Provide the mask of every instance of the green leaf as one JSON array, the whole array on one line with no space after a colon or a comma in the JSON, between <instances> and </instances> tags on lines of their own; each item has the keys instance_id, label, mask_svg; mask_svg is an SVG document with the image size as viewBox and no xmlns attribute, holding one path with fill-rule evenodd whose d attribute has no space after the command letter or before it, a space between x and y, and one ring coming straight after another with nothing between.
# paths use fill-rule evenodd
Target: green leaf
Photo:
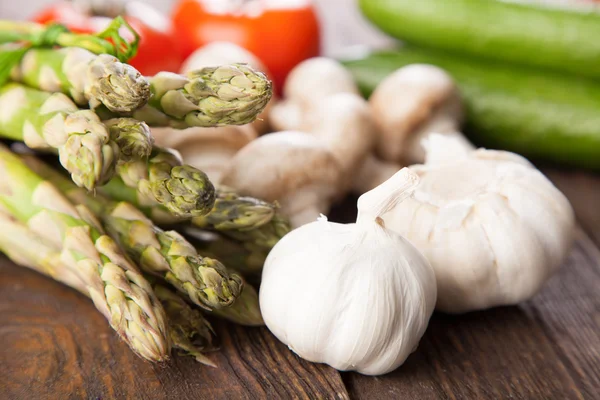
<instances>
[{"instance_id":1,"label":"green leaf","mask_svg":"<svg viewBox=\"0 0 600 400\"><path fill-rule=\"evenodd\" d=\"M4 50L0 51L0 87L4 85L10 79L10 74L15 65L19 63L21 59L30 47L19 47L17 48Z\"/></svg>"}]
</instances>

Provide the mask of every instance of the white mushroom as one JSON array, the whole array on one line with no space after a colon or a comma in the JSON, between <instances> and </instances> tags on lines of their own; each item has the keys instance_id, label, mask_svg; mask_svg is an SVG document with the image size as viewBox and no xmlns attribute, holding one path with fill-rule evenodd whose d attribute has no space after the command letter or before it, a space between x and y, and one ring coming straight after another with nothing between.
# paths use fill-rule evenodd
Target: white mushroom
<instances>
[{"instance_id":1,"label":"white mushroom","mask_svg":"<svg viewBox=\"0 0 600 400\"><path fill-rule=\"evenodd\" d=\"M289 216L293 228L315 220L322 213L327 213L331 203L341 195L340 188L343 177L342 169L334 156L327 147L312 135L301 132L285 131L263 136L251 142L236 154L223 173L221 183L235 189L241 194L256 197L268 201L278 201L283 214Z\"/></svg>"},{"instance_id":2,"label":"white mushroom","mask_svg":"<svg viewBox=\"0 0 600 400\"><path fill-rule=\"evenodd\" d=\"M338 93L330 95L315 103L314 110L305 117L301 126L302 131L311 133L331 150L343 170L348 189L359 172L366 159L371 153L375 143L376 133L368 103L360 96L350 93Z\"/></svg>"},{"instance_id":3,"label":"white mushroom","mask_svg":"<svg viewBox=\"0 0 600 400\"><path fill-rule=\"evenodd\" d=\"M378 156L389 162L414 163L424 161L424 153L420 143L432 132L457 136L468 148L474 148L460 133L460 125L463 119L463 107L461 98L452 78L442 69L430 65L414 64L399 69L381 81L369 99L374 118L380 134L376 149Z\"/></svg>"},{"instance_id":4,"label":"white mushroom","mask_svg":"<svg viewBox=\"0 0 600 400\"><path fill-rule=\"evenodd\" d=\"M299 129L305 116L314 109L315 100L323 99L330 95L338 93L347 93L360 94L351 74L343 66L333 59L322 57L316 57L304 61L296 66L287 77L283 89L284 99L273 106L271 113L271 124L276 131Z\"/></svg>"},{"instance_id":5,"label":"white mushroom","mask_svg":"<svg viewBox=\"0 0 600 400\"><path fill-rule=\"evenodd\" d=\"M370 110L365 101L360 98L358 89L351 75L340 63L328 58L312 58L301 63L292 70L283 89L285 99L274 105L270 115L271 125L278 130L300 130L312 133L323 139L341 163L347 175L351 177L352 191L361 194L381 184L402 168L398 163L389 163L376 159L372 154L377 134Z\"/></svg>"},{"instance_id":6,"label":"white mushroom","mask_svg":"<svg viewBox=\"0 0 600 400\"><path fill-rule=\"evenodd\" d=\"M206 128L194 127L181 130L177 130L170 128L152 128L152 134L157 145L174 149L178 151L185 162L205 172L212 182L216 184L220 182L223 170L237 152L258 136L250 124L239 126L226 126L214 128Z\"/></svg>"},{"instance_id":7,"label":"white mushroom","mask_svg":"<svg viewBox=\"0 0 600 400\"><path fill-rule=\"evenodd\" d=\"M210 66L215 66L223 64L240 63L245 63L257 70L268 73L266 66L261 62L259 58L247 50L233 43L220 41L221 42L213 42L197 49L185 60L179 72L183 74L191 71Z\"/></svg>"}]
</instances>

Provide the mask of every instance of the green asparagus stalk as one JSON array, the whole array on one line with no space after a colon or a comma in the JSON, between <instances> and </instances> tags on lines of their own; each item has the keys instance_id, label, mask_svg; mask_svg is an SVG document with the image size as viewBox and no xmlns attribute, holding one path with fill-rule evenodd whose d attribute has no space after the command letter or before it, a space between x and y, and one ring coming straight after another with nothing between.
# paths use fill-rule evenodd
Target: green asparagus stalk
<instances>
[{"instance_id":1,"label":"green asparagus stalk","mask_svg":"<svg viewBox=\"0 0 600 400\"><path fill-rule=\"evenodd\" d=\"M162 361L168 358L170 345L164 311L148 282L109 236L103 233L99 224L89 210L82 206L74 206L49 182L44 180L29 169L18 157L5 148L0 148L0 204L12 215L45 241L61 249L60 258L62 263L70 267L80 278L97 308L102 312L116 331L131 347L137 354L151 361Z\"/></svg>"},{"instance_id":2,"label":"green asparagus stalk","mask_svg":"<svg viewBox=\"0 0 600 400\"><path fill-rule=\"evenodd\" d=\"M200 363L215 367L217 366L202 353L205 351L215 350L213 343L214 332L212 327L199 311L192 308L179 296L174 292L162 285L154 283L153 288L165 311L168 317L169 333L173 346L178 349L184 354L192 356Z\"/></svg>"},{"instance_id":3,"label":"green asparagus stalk","mask_svg":"<svg viewBox=\"0 0 600 400\"><path fill-rule=\"evenodd\" d=\"M132 160L118 165L117 172L124 184L138 191L136 196L142 205L163 205L170 213L179 218L189 218L206 214L212 209L215 201L215 189L205 173L188 165L184 165L180 157L176 152L169 149L154 147L149 158Z\"/></svg>"},{"instance_id":4,"label":"green asparagus stalk","mask_svg":"<svg viewBox=\"0 0 600 400\"><path fill-rule=\"evenodd\" d=\"M146 122L151 126L169 126L180 129L193 126L210 127L229 125L241 125L253 122L266 106L272 95L272 85L265 75L244 64L234 64L215 67L208 67L182 75L166 72L162 72L149 79L152 96L147 105L133 112L133 117Z\"/></svg>"},{"instance_id":5,"label":"green asparagus stalk","mask_svg":"<svg viewBox=\"0 0 600 400\"><path fill-rule=\"evenodd\" d=\"M244 282L244 286L240 295L230 307L214 310L210 313L240 325L249 326L262 326L264 323L260 310L257 290L245 282Z\"/></svg>"},{"instance_id":6,"label":"green asparagus stalk","mask_svg":"<svg viewBox=\"0 0 600 400\"><path fill-rule=\"evenodd\" d=\"M84 205L100 218L106 229L143 271L163 279L190 298L195 304L208 309L224 307L230 305L238 297L242 287L241 278L236 274L229 275L225 268L219 261L200 257L194 247L175 231L164 231L157 227L145 216L131 204L124 202L114 202L101 196L94 197L74 185L59 173L33 157L25 157L26 162L30 168L57 187L72 203Z\"/></svg>"},{"instance_id":7,"label":"green asparagus stalk","mask_svg":"<svg viewBox=\"0 0 600 400\"><path fill-rule=\"evenodd\" d=\"M273 218L277 205L273 204L251 197L241 196L232 189L222 186L217 189L214 206L208 214L192 218L191 222L195 227L211 229L219 231L224 230L241 230L243 231L255 229L266 224Z\"/></svg>"},{"instance_id":8,"label":"green asparagus stalk","mask_svg":"<svg viewBox=\"0 0 600 400\"><path fill-rule=\"evenodd\" d=\"M0 210L0 222L4 230L4 234L0 236L0 250L18 265L23 265L52 278L76 290L89 297L90 293L83 282L70 266L60 260L60 252L11 216ZM173 347L193 356L201 363L214 366L212 362L202 354L202 351L211 350L214 332L208 321L204 318L200 312L191 308L186 302L164 286L155 283L151 286L163 307L167 316L168 330Z\"/></svg>"},{"instance_id":9,"label":"green asparagus stalk","mask_svg":"<svg viewBox=\"0 0 600 400\"><path fill-rule=\"evenodd\" d=\"M201 228L220 231L235 230L245 231L252 230L267 224L276 213L277 205L265 202L256 198L241 196L229 188L218 187L215 193L215 201L213 207L206 215L192 217L190 221L191 225ZM113 179L100 189L103 193L115 200L126 201L133 204L155 222L161 224L174 224L182 222L187 219L174 215L163 207L126 184L124 179Z\"/></svg>"},{"instance_id":10,"label":"green asparagus stalk","mask_svg":"<svg viewBox=\"0 0 600 400\"><path fill-rule=\"evenodd\" d=\"M238 230L231 230L223 232L226 235L243 243L249 251L252 251L268 253L283 236L290 232L291 228L288 220L279 213L275 213L272 219L266 224L256 229L242 231Z\"/></svg>"},{"instance_id":11,"label":"green asparagus stalk","mask_svg":"<svg viewBox=\"0 0 600 400\"><path fill-rule=\"evenodd\" d=\"M186 227L184 232L186 236L190 238L192 243L199 253L207 257L219 259L225 265L229 268L245 276L255 276L260 274L269 251L259 250L249 251L243 243L231 238L225 236L221 233L203 230L198 229L194 227Z\"/></svg>"},{"instance_id":12,"label":"green asparagus stalk","mask_svg":"<svg viewBox=\"0 0 600 400\"><path fill-rule=\"evenodd\" d=\"M89 297L89 292L72 265L62 262L60 253L60 249L56 248L33 232L25 225L17 220L5 210L0 210L0 224L3 230L2 235L0 235L0 251L4 253L17 264L24 266L48 276L55 280L75 289Z\"/></svg>"},{"instance_id":13,"label":"green asparagus stalk","mask_svg":"<svg viewBox=\"0 0 600 400\"><path fill-rule=\"evenodd\" d=\"M67 47L59 49L52 49L34 48L27 51L21 60L11 71L11 79L41 90L49 92L61 92L71 97L78 106L84 106L88 105L93 109L102 104L113 112L123 113L132 112L146 104L150 96L150 88L148 80L130 65L120 62L116 57L106 54L96 54L78 47Z\"/></svg>"},{"instance_id":14,"label":"green asparagus stalk","mask_svg":"<svg viewBox=\"0 0 600 400\"><path fill-rule=\"evenodd\" d=\"M12 83L0 88L0 136L10 139L23 141L30 147L36 149L54 149L58 151L60 161L64 168L70 172L73 181L78 185L90 190L106 182L112 177L119 154L119 149L116 143L110 139L110 134L94 112L87 110L79 110L71 100L61 93L52 94L29 88L23 85Z\"/></svg>"}]
</instances>

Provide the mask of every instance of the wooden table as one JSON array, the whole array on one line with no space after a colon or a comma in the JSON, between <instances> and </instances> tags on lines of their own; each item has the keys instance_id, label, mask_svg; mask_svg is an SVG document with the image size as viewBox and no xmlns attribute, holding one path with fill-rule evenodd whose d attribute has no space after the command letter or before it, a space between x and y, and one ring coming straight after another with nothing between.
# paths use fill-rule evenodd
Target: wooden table
<instances>
[{"instance_id":1,"label":"wooden table","mask_svg":"<svg viewBox=\"0 0 600 400\"><path fill-rule=\"evenodd\" d=\"M293 354L264 328L244 328L224 323L215 324L223 349L214 356L218 369L199 365L192 358L176 356L166 365L153 365L138 358L121 342L89 300L76 292L31 271L17 266L0 257L0 399L205 399L272 398L374 399L387 398L420 399L600 399L600 177L582 173L545 170L555 183L567 194L574 206L581 224L571 255L559 273L530 301L515 307L504 307L460 316L434 315L417 351L397 370L382 377L368 377L353 373L340 373L330 367L305 362Z\"/></svg>"}]
</instances>

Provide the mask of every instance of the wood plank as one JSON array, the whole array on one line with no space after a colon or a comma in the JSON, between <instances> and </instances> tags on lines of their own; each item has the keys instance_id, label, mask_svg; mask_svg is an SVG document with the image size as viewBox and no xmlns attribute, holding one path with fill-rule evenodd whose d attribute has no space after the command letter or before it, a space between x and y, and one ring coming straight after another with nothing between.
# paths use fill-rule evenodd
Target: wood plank
<instances>
[{"instance_id":1,"label":"wood plank","mask_svg":"<svg viewBox=\"0 0 600 400\"><path fill-rule=\"evenodd\" d=\"M0 344L0 399L133 398L137 399L260 398L326 398L347 399L348 395L338 372L326 366L308 363L298 358L279 342L264 328L243 328L224 323L216 323L216 330L222 342L222 349L210 355L219 368L206 367L187 357L176 356L166 365L153 365L135 356L110 328L88 299L76 292L31 271L15 266L3 257L0 261Z\"/></svg>"},{"instance_id":2,"label":"wood plank","mask_svg":"<svg viewBox=\"0 0 600 400\"><path fill-rule=\"evenodd\" d=\"M600 297L597 292L600 285L600 252L582 231L578 231L576 244L571 255L560 272L549 282L540 294L520 306L499 308L457 316L435 314L419 347L400 369L381 377L373 378L354 373L344 373L344 379L353 398L364 399L385 397L425 399L491 399L504 398L527 399L535 398L556 399L572 399L595 398L600 392Z\"/></svg>"}]
</instances>

